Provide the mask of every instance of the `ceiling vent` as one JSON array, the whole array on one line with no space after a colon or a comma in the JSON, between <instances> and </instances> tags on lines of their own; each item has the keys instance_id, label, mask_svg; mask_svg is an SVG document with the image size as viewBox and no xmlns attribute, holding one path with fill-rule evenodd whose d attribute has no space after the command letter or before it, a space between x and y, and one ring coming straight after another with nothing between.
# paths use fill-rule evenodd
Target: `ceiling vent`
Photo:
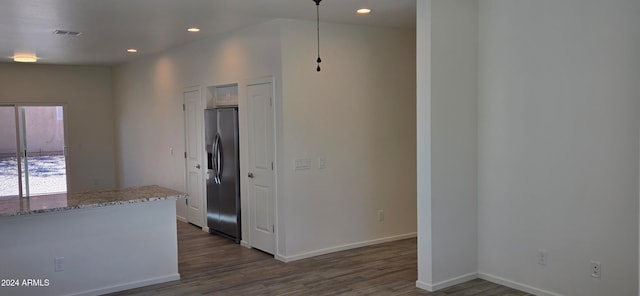
<instances>
[{"instance_id":1,"label":"ceiling vent","mask_svg":"<svg viewBox=\"0 0 640 296\"><path fill-rule=\"evenodd\" d=\"M72 31L62 30L56 30L52 33L55 35L60 35L73 36L77 36L81 35L81 32Z\"/></svg>"}]
</instances>

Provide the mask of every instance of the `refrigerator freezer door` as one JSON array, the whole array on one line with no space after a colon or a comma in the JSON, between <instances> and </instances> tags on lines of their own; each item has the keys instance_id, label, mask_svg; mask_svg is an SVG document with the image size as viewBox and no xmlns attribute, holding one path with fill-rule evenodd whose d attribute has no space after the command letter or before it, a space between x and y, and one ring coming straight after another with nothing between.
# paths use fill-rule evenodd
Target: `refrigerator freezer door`
<instances>
[{"instance_id":1,"label":"refrigerator freezer door","mask_svg":"<svg viewBox=\"0 0 640 296\"><path fill-rule=\"evenodd\" d=\"M238 243L240 239L240 204L238 134L238 116L236 108L219 108L206 110L208 121L206 128L207 149L211 146L212 160L212 169L208 171L207 190L208 225L211 232L219 234L233 239Z\"/></svg>"},{"instance_id":2,"label":"refrigerator freezer door","mask_svg":"<svg viewBox=\"0 0 640 296\"><path fill-rule=\"evenodd\" d=\"M219 152L220 164L218 168L218 174L220 182L220 205L219 209L220 221L220 227L219 231L233 237L239 237L239 193L238 138L237 115L237 110L233 108L226 108L222 109L218 109L218 127L220 136L218 148Z\"/></svg>"}]
</instances>

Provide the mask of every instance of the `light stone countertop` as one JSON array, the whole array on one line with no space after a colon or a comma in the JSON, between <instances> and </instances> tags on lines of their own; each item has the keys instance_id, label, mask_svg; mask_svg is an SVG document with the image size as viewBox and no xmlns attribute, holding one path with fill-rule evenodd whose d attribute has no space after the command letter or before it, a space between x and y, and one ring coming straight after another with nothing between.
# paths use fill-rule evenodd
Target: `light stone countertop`
<instances>
[{"instance_id":1,"label":"light stone countertop","mask_svg":"<svg viewBox=\"0 0 640 296\"><path fill-rule=\"evenodd\" d=\"M62 194L47 196L36 196L28 198L20 198L16 197L8 198L0 198L0 217L7 216L17 216L41 213L56 212L66 211L75 209L105 207L127 204L131 204L149 202L164 200L175 200L188 197L185 193L180 192L155 185L111 190L94 191L80 193Z\"/></svg>"}]
</instances>

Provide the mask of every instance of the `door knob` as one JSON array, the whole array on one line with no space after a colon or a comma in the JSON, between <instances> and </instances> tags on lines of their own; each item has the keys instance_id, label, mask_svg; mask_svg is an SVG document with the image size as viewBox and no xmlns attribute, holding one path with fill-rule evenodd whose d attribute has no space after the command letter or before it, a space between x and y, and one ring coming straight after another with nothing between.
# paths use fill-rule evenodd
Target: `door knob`
<instances>
[{"instance_id":1,"label":"door knob","mask_svg":"<svg viewBox=\"0 0 640 296\"><path fill-rule=\"evenodd\" d=\"M196 169L200 169L201 167L198 163L195 167Z\"/></svg>"},{"instance_id":2,"label":"door knob","mask_svg":"<svg viewBox=\"0 0 640 296\"><path fill-rule=\"evenodd\" d=\"M254 174L251 172L249 172L248 175L249 178L254 178Z\"/></svg>"}]
</instances>

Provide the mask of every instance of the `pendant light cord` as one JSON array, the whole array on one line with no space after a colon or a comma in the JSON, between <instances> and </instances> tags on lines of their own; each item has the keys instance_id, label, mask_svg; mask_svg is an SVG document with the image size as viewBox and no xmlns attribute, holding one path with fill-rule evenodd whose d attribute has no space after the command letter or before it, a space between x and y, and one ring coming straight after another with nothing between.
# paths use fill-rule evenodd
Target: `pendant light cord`
<instances>
[{"instance_id":1,"label":"pendant light cord","mask_svg":"<svg viewBox=\"0 0 640 296\"><path fill-rule=\"evenodd\" d=\"M312 0L316 3L317 17L317 53L318 51L317 64L318 64L316 69L318 73L319 72L321 71L320 64L322 60L321 61L320 54L320 38L319 19L319 5L322 0Z\"/></svg>"}]
</instances>

